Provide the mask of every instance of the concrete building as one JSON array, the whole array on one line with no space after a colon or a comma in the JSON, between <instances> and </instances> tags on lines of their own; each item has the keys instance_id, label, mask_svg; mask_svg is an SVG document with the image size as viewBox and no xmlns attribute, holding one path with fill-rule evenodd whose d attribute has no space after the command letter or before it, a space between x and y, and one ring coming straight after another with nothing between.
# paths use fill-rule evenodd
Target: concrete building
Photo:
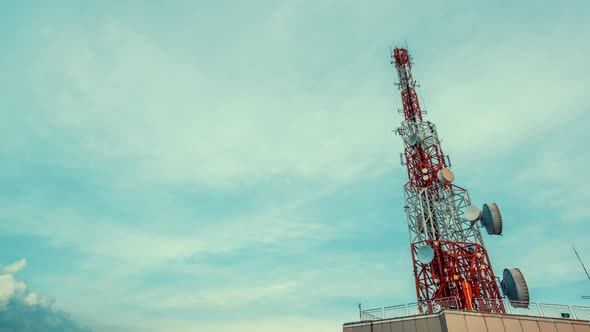
<instances>
[{"instance_id":1,"label":"concrete building","mask_svg":"<svg viewBox=\"0 0 590 332\"><path fill-rule=\"evenodd\" d=\"M581 320L539 317L519 315L483 313L478 312L451 310L444 310L435 314L401 317L397 318L346 323L343 327L343 332L590 332L590 322Z\"/></svg>"}]
</instances>

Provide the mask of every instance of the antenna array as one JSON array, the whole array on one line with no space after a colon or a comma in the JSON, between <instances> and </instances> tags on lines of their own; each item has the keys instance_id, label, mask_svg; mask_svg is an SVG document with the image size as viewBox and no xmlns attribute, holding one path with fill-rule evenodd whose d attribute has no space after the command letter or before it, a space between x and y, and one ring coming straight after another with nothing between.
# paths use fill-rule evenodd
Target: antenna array
<instances>
[{"instance_id":1,"label":"antenna array","mask_svg":"<svg viewBox=\"0 0 590 332\"><path fill-rule=\"evenodd\" d=\"M432 122L424 120L419 100L415 88L419 87L412 75L412 62L407 48L394 48L391 63L395 65L399 81L395 84L400 91L404 120L394 132L402 137L405 151L400 154L401 163L407 168L408 181L404 186L405 211L408 225L417 297L420 302L454 297L459 300L459 309L502 313L506 312L501 297L500 288L510 301L518 301L520 307L528 306L529 298L528 288L522 272L517 268L503 270L504 281L499 286L483 241L481 229L485 229L489 235L501 235L503 228L502 216L496 203L483 204L483 210L473 205L467 190L454 184L455 176L451 169L449 158L443 152L440 139L435 126ZM489 299L486 304L476 299Z\"/></svg>"}]
</instances>

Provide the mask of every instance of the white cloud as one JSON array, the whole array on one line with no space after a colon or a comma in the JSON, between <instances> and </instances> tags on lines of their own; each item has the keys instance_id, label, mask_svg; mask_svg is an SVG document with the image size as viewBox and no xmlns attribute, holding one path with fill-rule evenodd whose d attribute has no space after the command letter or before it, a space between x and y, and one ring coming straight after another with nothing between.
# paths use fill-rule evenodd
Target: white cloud
<instances>
[{"instance_id":1,"label":"white cloud","mask_svg":"<svg viewBox=\"0 0 590 332\"><path fill-rule=\"evenodd\" d=\"M45 307L50 307L53 303L50 299L45 296L41 296L39 295L35 292L30 292L23 299L24 303L30 306L35 306L37 305Z\"/></svg>"},{"instance_id":2,"label":"white cloud","mask_svg":"<svg viewBox=\"0 0 590 332\"><path fill-rule=\"evenodd\" d=\"M40 296L35 292L27 290L27 285L22 281L16 279L13 274L22 270L26 265L26 259L22 259L4 267L0 275L0 309L6 310L6 305L12 301L16 301L31 306L36 306L38 305L46 307L50 306L51 302L45 296Z\"/></svg>"},{"instance_id":3,"label":"white cloud","mask_svg":"<svg viewBox=\"0 0 590 332\"><path fill-rule=\"evenodd\" d=\"M170 325L158 324L156 330L160 332L169 331L171 326L175 331L186 332L200 330L236 332L249 331L270 332L274 331L297 332L301 331L320 332L338 332L342 331L342 324L349 320L354 321L355 313L351 309L351 315L342 317L342 321L326 318L323 319L317 318L290 316L277 316L270 314L266 317L257 317L257 319L250 319L239 322L228 322L212 324L208 323L200 324L188 321L181 321L173 322Z\"/></svg>"},{"instance_id":4,"label":"white cloud","mask_svg":"<svg viewBox=\"0 0 590 332\"><path fill-rule=\"evenodd\" d=\"M254 315L239 321L227 319L220 321L203 320L197 321L193 319L167 319L165 320L133 314L114 313L111 315L112 321L97 320L92 324L97 326L97 331L146 332L161 332L176 331L180 332L209 331L239 332L246 331L272 332L277 331L294 332L299 331L320 332L341 332L343 322L354 321L358 314L352 304L350 312L343 313L339 318L333 319L330 317L320 318L291 314L278 314L271 312L263 314ZM124 322L127 321L132 321L136 322L134 328L129 328L118 322Z\"/></svg>"},{"instance_id":5,"label":"white cloud","mask_svg":"<svg viewBox=\"0 0 590 332\"><path fill-rule=\"evenodd\" d=\"M261 206L248 213L237 217L229 216L210 217L204 218L195 213L188 215L173 212L186 207L182 206L162 204L156 211L172 211L161 214L138 214L138 220L131 222L122 218L111 218L95 216L83 206L75 207L57 205L43 197L38 197L34 195L8 198L0 203L4 208L6 217L18 221L18 223L0 225L0 229L7 234L24 234L38 236L47 240L55 246L74 248L78 251L101 257L115 259L117 266L129 271L158 266L166 262L182 260L192 256L238 251L256 245L264 245L284 247L303 241L318 239L327 240L338 236L340 232L333 229L327 232L329 226L306 211L305 207L309 204L329 195L340 189L339 185L324 187L314 192L304 194L267 206ZM353 226L352 221L342 220L340 231L350 232ZM52 212L40 215L29 208L33 205ZM142 209L141 206L127 206L131 209Z\"/></svg>"},{"instance_id":6,"label":"white cloud","mask_svg":"<svg viewBox=\"0 0 590 332\"><path fill-rule=\"evenodd\" d=\"M586 103L585 93L590 87L590 79L579 72L576 68L583 62L582 55L574 52L566 55L567 61L556 62L552 52L545 52L547 45L544 40L529 40L526 47L522 47L522 40L518 38L509 40L492 48L480 48L472 47L455 49L442 59L432 76L420 78L424 81L423 88L428 97L429 118L437 124L445 152L459 154L470 159L483 159L492 155L503 154L522 143L532 143L531 139L542 132L551 135L552 130L584 111ZM563 39L560 44L568 44L572 41ZM564 84L556 82L569 82Z\"/></svg>"},{"instance_id":7,"label":"white cloud","mask_svg":"<svg viewBox=\"0 0 590 332\"><path fill-rule=\"evenodd\" d=\"M74 33L58 31L50 37L48 51L42 55L35 82L43 89L37 96L46 106L42 129L49 139L62 135L76 138L68 148L75 153L69 163L93 163L127 181L134 179L145 182L206 184L212 186L234 186L276 176L291 176L334 181L348 179L383 164L385 156L396 155L391 146L401 147L400 139L389 132L401 119L390 116L399 102L396 90L384 86L394 80L393 70L387 67L387 55L383 49L383 67L391 70L380 77L351 77L346 70L357 71L376 60L363 54L362 61L353 58L348 67L330 68L333 80L327 79L324 93L305 88L316 72L300 73L289 67L289 60L283 63L287 76L273 72L273 65L254 73L228 64L227 71L237 71L231 78L190 58L167 50L160 41L122 24L107 24L100 30ZM431 72L418 72L424 87L418 92L427 96L428 117L437 124L447 153L475 156L474 151L496 153L505 151L534 132L545 131L581 111L590 80L574 69L585 61L580 51L564 54L563 61L555 62L553 53L545 52L546 40L517 35L491 48L466 43L428 60L438 64ZM298 11L285 5L274 13L279 17L296 15ZM262 34L261 38L269 44L255 43L262 49L270 48L275 36ZM555 28L552 39L569 31L564 28ZM248 61L264 61L246 53ZM342 95L335 96L331 89L336 85ZM555 48L567 41L553 40ZM554 84L568 79L569 85ZM276 25L271 16L267 25Z\"/></svg>"},{"instance_id":8,"label":"white cloud","mask_svg":"<svg viewBox=\"0 0 590 332\"><path fill-rule=\"evenodd\" d=\"M583 184L584 172L584 165L590 164L590 153L579 153L578 143L573 144L569 142L583 142L587 135L584 131L571 130L571 125L581 121L586 121L585 117L581 117L558 130L554 131L559 136L549 142L541 145L541 149L531 151L527 160L522 166L514 177L517 184L528 189L531 201L540 208L552 208L558 212L558 218L561 223L571 225L582 223L590 216L590 211L587 203L590 198L590 189Z\"/></svg>"},{"instance_id":9,"label":"white cloud","mask_svg":"<svg viewBox=\"0 0 590 332\"><path fill-rule=\"evenodd\" d=\"M6 266L0 267L0 274L14 274L20 271L25 268L27 263L26 259L22 259Z\"/></svg>"},{"instance_id":10,"label":"white cloud","mask_svg":"<svg viewBox=\"0 0 590 332\"><path fill-rule=\"evenodd\" d=\"M269 71L253 78L251 82L237 81L220 82L216 75L197 63L188 62L165 51L157 41L137 34L122 26L116 25L82 35L66 34L52 44L43 60L44 70L37 71L37 84L43 87L38 97L47 103L46 113L42 115L50 126L41 128L51 139L63 132L78 138L70 148L88 159L111 165L125 161L131 163L134 177L140 177L142 181L197 183L213 185L233 185L271 176L282 175L346 180L370 164L390 139L386 112L363 112L367 104L382 110L390 107L385 100L379 100L367 89L344 100L314 96L297 87L299 82L282 81L270 86L264 80ZM48 89L48 80L64 83ZM359 126L360 121L371 122L374 126ZM280 96L279 89L288 91L286 96ZM99 56L108 52L108 57Z\"/></svg>"},{"instance_id":11,"label":"white cloud","mask_svg":"<svg viewBox=\"0 0 590 332\"><path fill-rule=\"evenodd\" d=\"M9 274L2 274L0 277L0 309L5 309L6 305L15 297L22 298L26 290L26 286L24 282L16 280L13 275Z\"/></svg>"},{"instance_id":12,"label":"white cloud","mask_svg":"<svg viewBox=\"0 0 590 332\"><path fill-rule=\"evenodd\" d=\"M411 267L410 262L394 258L387 267L383 266L384 258L390 256L385 254L368 257L358 254L341 254L327 253L291 266L277 269L269 267L266 273L260 272L251 276L238 265L225 267L216 273L215 277L224 280L223 284L200 285L191 284L156 286L138 291L121 293L119 301L131 306L152 312L197 311L213 312L227 311L238 312L252 307L271 308L277 305L276 314L282 315L292 311L297 312L318 304L335 301L349 300L352 307L355 300L360 300L368 306L383 306L394 305L412 301L414 290L407 286L412 284ZM200 267L187 264L184 268L187 276L196 276L203 273ZM304 252L301 257L307 256Z\"/></svg>"},{"instance_id":13,"label":"white cloud","mask_svg":"<svg viewBox=\"0 0 590 332\"><path fill-rule=\"evenodd\" d=\"M187 225L185 220L173 221L166 227L161 224L153 226L145 225L140 228L122 221L97 218L88 218L81 215L69 213L47 217L41 220L26 217L22 219L23 229L11 227L3 230L12 234L28 234L46 238L55 245L75 248L83 252L114 258L136 268L156 266L166 261L186 258L196 254L207 254L233 251L256 244L278 244L289 239L312 237L322 226L311 221L302 219L285 211L283 215L263 212L238 218L218 220L208 227ZM13 210L15 217L27 211ZM51 228L43 228L42 224L51 224ZM171 228L183 225L181 230Z\"/></svg>"},{"instance_id":14,"label":"white cloud","mask_svg":"<svg viewBox=\"0 0 590 332\"><path fill-rule=\"evenodd\" d=\"M145 291L132 298L132 303L137 304L141 303L141 306L152 309L161 310L195 310L199 309L216 308L216 310L235 310L238 308L243 308L246 304L257 303L263 303L293 296L293 292L297 286L297 282L293 281L287 281L285 282L272 282L264 284L254 285L248 283L238 286L233 286L209 288L204 290L183 290L178 287L163 288Z\"/></svg>"},{"instance_id":15,"label":"white cloud","mask_svg":"<svg viewBox=\"0 0 590 332\"><path fill-rule=\"evenodd\" d=\"M29 290L25 282L17 279L10 273L0 274L0 326L8 329L12 331L41 331L56 332L61 331L84 332L90 331L80 327L72 321L69 315L59 310L54 307L54 301ZM11 270L17 272L24 268L23 260L7 265L19 267Z\"/></svg>"}]
</instances>

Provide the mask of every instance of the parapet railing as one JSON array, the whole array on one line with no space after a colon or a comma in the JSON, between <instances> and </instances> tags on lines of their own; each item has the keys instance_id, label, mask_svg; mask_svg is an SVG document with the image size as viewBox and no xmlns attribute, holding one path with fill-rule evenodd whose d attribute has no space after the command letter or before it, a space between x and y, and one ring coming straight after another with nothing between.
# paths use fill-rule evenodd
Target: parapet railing
<instances>
[{"instance_id":1,"label":"parapet railing","mask_svg":"<svg viewBox=\"0 0 590 332\"><path fill-rule=\"evenodd\" d=\"M487 299L475 298L473 312L502 312L502 308L508 314L532 316L552 318L559 318L585 320L590 320L590 306L575 306L556 304L510 301L506 299ZM427 301L423 301L380 308L369 309L361 311L361 320L377 320L395 318L417 315L437 313L445 309L455 309L459 308L457 299L453 297Z\"/></svg>"}]
</instances>

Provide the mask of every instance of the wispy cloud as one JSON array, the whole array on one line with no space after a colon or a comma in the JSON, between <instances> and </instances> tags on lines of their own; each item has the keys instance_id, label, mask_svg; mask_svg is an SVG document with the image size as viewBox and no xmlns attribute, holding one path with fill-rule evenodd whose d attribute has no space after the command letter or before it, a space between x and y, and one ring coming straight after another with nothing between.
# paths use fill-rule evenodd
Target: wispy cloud
<instances>
[{"instance_id":1,"label":"wispy cloud","mask_svg":"<svg viewBox=\"0 0 590 332\"><path fill-rule=\"evenodd\" d=\"M265 72L250 84L236 88L236 82L227 81L219 82L217 74L204 66L190 62L165 49L147 36L135 33L127 27L117 24L84 33L65 32L53 39L35 74L41 97L48 102L45 114L40 114L45 123L39 130L49 139L65 135L75 137L69 148L78 153L69 163L91 158L110 168L123 161L130 162L130 174L120 176L140 177L141 181L184 183L191 182L213 185L224 185L253 182L259 179L283 175L329 179L347 179L363 170L377 155L387 137L389 126L380 112L365 113L362 120L376 123L376 129L358 125L361 116L357 110L371 104L378 108L386 108L385 100L370 100L370 92L366 91L344 101L311 96L295 82L283 81L280 86L270 86L263 81L266 76L273 77L273 73ZM60 81L60 85L47 85L52 81ZM277 89L286 89L284 94Z\"/></svg>"}]
</instances>

